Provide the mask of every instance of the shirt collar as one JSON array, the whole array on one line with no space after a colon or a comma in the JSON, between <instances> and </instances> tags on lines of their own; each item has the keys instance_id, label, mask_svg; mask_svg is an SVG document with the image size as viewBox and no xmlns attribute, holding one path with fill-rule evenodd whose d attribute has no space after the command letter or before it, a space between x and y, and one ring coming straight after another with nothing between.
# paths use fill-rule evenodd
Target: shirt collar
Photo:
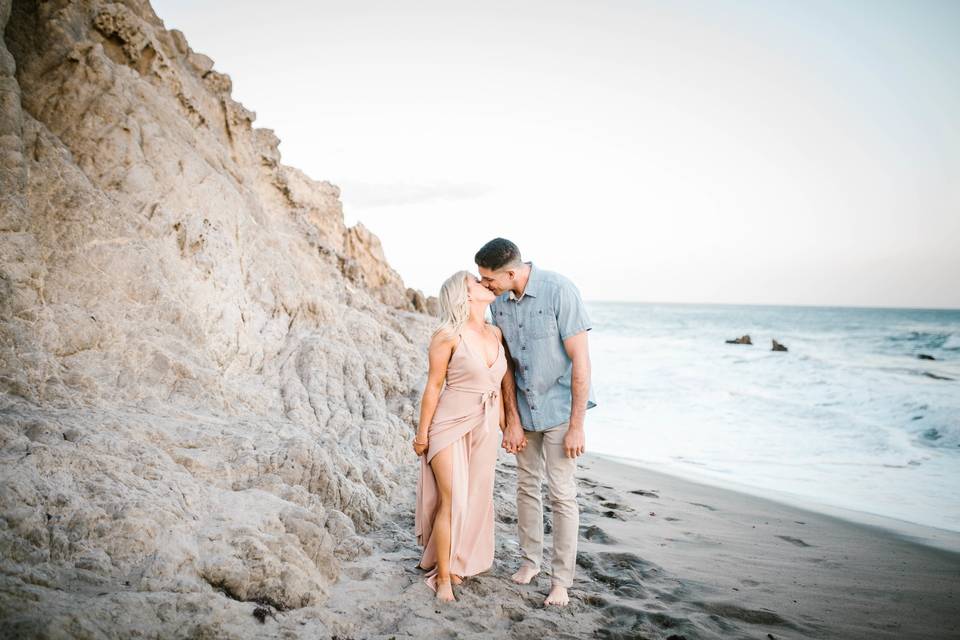
<instances>
[{"instance_id":1,"label":"shirt collar","mask_svg":"<svg viewBox=\"0 0 960 640\"><path fill-rule=\"evenodd\" d=\"M532 261L524 263L530 265L530 271L524 291L521 297L524 297L528 295L535 297L537 296L537 286L539 282L538 271ZM508 291L508 300L519 300L512 289Z\"/></svg>"}]
</instances>

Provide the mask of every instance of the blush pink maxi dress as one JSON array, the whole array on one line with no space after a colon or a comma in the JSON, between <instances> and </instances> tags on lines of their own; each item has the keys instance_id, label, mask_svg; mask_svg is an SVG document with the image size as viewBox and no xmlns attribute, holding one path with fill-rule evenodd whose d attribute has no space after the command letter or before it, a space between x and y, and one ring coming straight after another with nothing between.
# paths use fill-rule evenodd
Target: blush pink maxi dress
<instances>
[{"instance_id":1,"label":"blush pink maxi dress","mask_svg":"<svg viewBox=\"0 0 960 640\"><path fill-rule=\"evenodd\" d=\"M418 544L425 547L418 567L429 570L424 582L436 592L437 562L436 542L432 536L434 518L439 506L439 490L430 462L437 453L453 446L453 464L449 570L452 575L469 576L484 572L492 566L494 554L494 515L493 492L496 461L502 437L499 427L500 409L500 383L508 367L502 343L498 348L498 355L491 365L487 365L482 353L474 352L461 335L447 368L446 383L440 395L434 417L428 431L428 450L420 457L421 465L417 486L415 528Z\"/></svg>"}]
</instances>

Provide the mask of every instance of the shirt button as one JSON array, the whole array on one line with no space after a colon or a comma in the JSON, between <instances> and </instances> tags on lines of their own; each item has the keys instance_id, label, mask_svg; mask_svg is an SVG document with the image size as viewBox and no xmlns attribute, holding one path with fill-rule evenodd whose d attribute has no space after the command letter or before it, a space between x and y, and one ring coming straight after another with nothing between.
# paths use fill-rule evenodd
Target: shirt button
<instances>
[{"instance_id":1,"label":"shirt button","mask_svg":"<svg viewBox=\"0 0 960 640\"><path fill-rule=\"evenodd\" d=\"M532 410L536 410L536 406L534 405L532 405L531 408Z\"/></svg>"},{"instance_id":2,"label":"shirt button","mask_svg":"<svg viewBox=\"0 0 960 640\"><path fill-rule=\"evenodd\" d=\"M520 325L519 323L519 328L522 328L523 326L522 322Z\"/></svg>"},{"instance_id":3,"label":"shirt button","mask_svg":"<svg viewBox=\"0 0 960 640\"><path fill-rule=\"evenodd\" d=\"M526 347L524 344L522 347L522 350L525 350L526 348Z\"/></svg>"}]
</instances>

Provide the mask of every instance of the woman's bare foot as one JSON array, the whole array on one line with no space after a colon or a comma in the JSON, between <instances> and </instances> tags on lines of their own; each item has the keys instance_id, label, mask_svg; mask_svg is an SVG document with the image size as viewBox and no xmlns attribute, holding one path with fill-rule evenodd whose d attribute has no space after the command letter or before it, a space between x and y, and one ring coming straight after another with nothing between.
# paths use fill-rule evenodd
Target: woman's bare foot
<instances>
[{"instance_id":1,"label":"woman's bare foot","mask_svg":"<svg viewBox=\"0 0 960 640\"><path fill-rule=\"evenodd\" d=\"M569 596L566 588L558 585L553 585L550 592L544 602L545 607L553 605L558 606L567 606L569 602Z\"/></svg>"},{"instance_id":2,"label":"woman's bare foot","mask_svg":"<svg viewBox=\"0 0 960 640\"><path fill-rule=\"evenodd\" d=\"M462 582L462 578L459 576L455 574L451 574L451 583L455 585L460 585Z\"/></svg>"},{"instance_id":3,"label":"woman's bare foot","mask_svg":"<svg viewBox=\"0 0 960 640\"><path fill-rule=\"evenodd\" d=\"M513 581L518 584L527 584L531 581L533 577L537 575L539 571L525 561L518 570L512 576Z\"/></svg>"},{"instance_id":4,"label":"woman's bare foot","mask_svg":"<svg viewBox=\"0 0 960 640\"><path fill-rule=\"evenodd\" d=\"M450 577L442 579L437 577L436 583L437 587L436 596L436 600L443 602L451 602L455 600L451 584L451 579Z\"/></svg>"}]
</instances>

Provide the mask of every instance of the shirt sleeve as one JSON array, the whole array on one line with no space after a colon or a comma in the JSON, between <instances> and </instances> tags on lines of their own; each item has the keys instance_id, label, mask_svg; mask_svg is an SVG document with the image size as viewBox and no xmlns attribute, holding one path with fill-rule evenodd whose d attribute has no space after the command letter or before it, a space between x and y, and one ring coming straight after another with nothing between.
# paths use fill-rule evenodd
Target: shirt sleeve
<instances>
[{"instance_id":1,"label":"shirt sleeve","mask_svg":"<svg viewBox=\"0 0 960 640\"><path fill-rule=\"evenodd\" d=\"M564 340L583 331L589 331L592 327L591 322L576 286L571 282L567 281L557 288L555 308L557 321L561 339Z\"/></svg>"}]
</instances>

